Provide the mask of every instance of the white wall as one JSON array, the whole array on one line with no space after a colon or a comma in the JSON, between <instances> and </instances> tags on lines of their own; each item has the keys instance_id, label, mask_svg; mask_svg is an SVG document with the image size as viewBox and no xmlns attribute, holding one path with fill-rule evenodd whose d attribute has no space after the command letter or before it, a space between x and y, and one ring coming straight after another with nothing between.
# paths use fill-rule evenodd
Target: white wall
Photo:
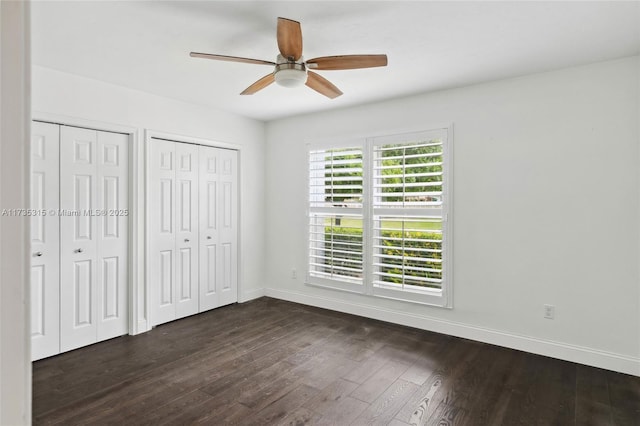
<instances>
[{"instance_id":1,"label":"white wall","mask_svg":"<svg viewBox=\"0 0 640 426\"><path fill-rule=\"evenodd\" d=\"M25 216L4 216L0 217L0 425L16 425L29 424L31 417L31 377L28 300L29 296L28 261L29 222ZM29 127L30 106L29 101L29 5L25 2L0 2L0 210L27 208Z\"/></svg>"},{"instance_id":2,"label":"white wall","mask_svg":"<svg viewBox=\"0 0 640 426\"><path fill-rule=\"evenodd\" d=\"M267 234L266 239L267 295L382 319L640 375L639 212L639 58L635 57L395 100L353 108L285 119L267 124ZM303 285L306 260L306 162L305 141L358 134L371 135L452 122L454 127L454 298L452 310L346 293ZM556 305L556 320L543 319L543 303ZM291 268L297 268L299 279L291 279Z\"/></svg>"},{"instance_id":3,"label":"white wall","mask_svg":"<svg viewBox=\"0 0 640 426\"><path fill-rule=\"evenodd\" d=\"M263 233L264 189L264 123L237 115L203 106L183 102L42 67L33 66L33 103L34 118L47 117L52 114L70 117L67 121L73 124L76 119L88 120L92 122L109 123L138 129L139 140L143 139L144 129L236 145L240 148L240 241L239 300L244 301L264 295L263 262L264 244ZM143 304L144 292L142 286L138 290L140 301L136 307L137 323L141 324L137 330L144 331L147 318ZM143 162L143 156L140 151L139 159ZM139 197L145 196L140 192Z\"/></svg>"}]
</instances>

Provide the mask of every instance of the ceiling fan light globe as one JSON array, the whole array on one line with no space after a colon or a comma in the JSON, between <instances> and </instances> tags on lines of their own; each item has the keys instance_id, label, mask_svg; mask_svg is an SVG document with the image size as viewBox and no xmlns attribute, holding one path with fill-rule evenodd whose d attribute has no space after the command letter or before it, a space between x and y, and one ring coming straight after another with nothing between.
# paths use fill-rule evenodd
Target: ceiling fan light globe
<instances>
[{"instance_id":1,"label":"ceiling fan light globe","mask_svg":"<svg viewBox=\"0 0 640 426\"><path fill-rule=\"evenodd\" d=\"M305 84L307 80L307 75L306 71L297 69L281 69L275 73L275 79L276 83L283 87L292 88L301 86Z\"/></svg>"}]
</instances>

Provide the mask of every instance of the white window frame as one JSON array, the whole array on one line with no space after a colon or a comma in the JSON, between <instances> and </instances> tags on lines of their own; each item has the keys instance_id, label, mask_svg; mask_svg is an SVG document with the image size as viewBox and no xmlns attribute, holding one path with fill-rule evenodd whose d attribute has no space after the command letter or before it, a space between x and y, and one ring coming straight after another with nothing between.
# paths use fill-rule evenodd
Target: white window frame
<instances>
[{"instance_id":1,"label":"white window frame","mask_svg":"<svg viewBox=\"0 0 640 426\"><path fill-rule=\"evenodd\" d=\"M311 220L314 210L311 206L310 181L310 161L307 161L307 219L307 247L309 251L307 258L307 271L305 284L338 290L357 293L379 298L392 299L441 307L452 308L453 258L452 190L453 186L452 174L453 154L452 146L453 138L453 126L449 125L431 126L424 130L361 137L356 139L316 141L307 144L308 156L312 151L324 149L336 149L352 147L363 147L363 204L361 209L348 209L356 214L356 210L362 213L363 229L363 275L361 284L356 284L345 281L322 278L312 275L309 263L311 254ZM442 219L442 255L443 263L441 289L420 288L415 291L405 288L398 290L385 286L374 286L373 247L374 204L373 191L374 146L385 144L406 142L416 137L432 137L437 136L442 138L443 174L441 215ZM377 213L387 213L398 216L422 215L425 209L415 208L382 209L376 208Z\"/></svg>"}]
</instances>

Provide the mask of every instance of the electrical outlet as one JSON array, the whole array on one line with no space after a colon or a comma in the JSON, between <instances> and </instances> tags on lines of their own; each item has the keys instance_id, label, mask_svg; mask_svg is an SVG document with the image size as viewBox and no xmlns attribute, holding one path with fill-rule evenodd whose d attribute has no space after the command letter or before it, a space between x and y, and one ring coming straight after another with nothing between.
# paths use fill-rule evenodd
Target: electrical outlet
<instances>
[{"instance_id":1,"label":"electrical outlet","mask_svg":"<svg viewBox=\"0 0 640 426\"><path fill-rule=\"evenodd\" d=\"M549 319L554 319L555 315L555 306L553 305L544 304L544 318Z\"/></svg>"},{"instance_id":2,"label":"electrical outlet","mask_svg":"<svg viewBox=\"0 0 640 426\"><path fill-rule=\"evenodd\" d=\"M294 268L292 268L291 273L291 278L293 279L297 279L297 270Z\"/></svg>"}]
</instances>

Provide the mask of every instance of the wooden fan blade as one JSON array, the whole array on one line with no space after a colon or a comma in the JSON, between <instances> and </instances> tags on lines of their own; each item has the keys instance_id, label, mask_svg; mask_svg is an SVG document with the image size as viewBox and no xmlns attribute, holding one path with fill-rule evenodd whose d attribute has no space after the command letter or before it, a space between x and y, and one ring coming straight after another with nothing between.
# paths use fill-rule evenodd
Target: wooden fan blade
<instances>
[{"instance_id":1,"label":"wooden fan blade","mask_svg":"<svg viewBox=\"0 0 640 426\"><path fill-rule=\"evenodd\" d=\"M355 69L386 66L388 62L387 60L387 56L383 54L379 54L377 55L354 55L328 56L315 58L307 61L307 66L310 68L320 70L340 70Z\"/></svg>"},{"instance_id":2,"label":"wooden fan blade","mask_svg":"<svg viewBox=\"0 0 640 426\"><path fill-rule=\"evenodd\" d=\"M257 81L251 85L240 94L243 95L250 95L255 93L263 89L271 84L275 81L274 73L270 73Z\"/></svg>"},{"instance_id":3,"label":"wooden fan blade","mask_svg":"<svg viewBox=\"0 0 640 426\"><path fill-rule=\"evenodd\" d=\"M210 59L215 60L246 63L254 64L271 65L275 66L277 63L268 61L261 60L248 58L229 56L212 54L193 52L191 52L190 55L192 57Z\"/></svg>"},{"instance_id":4,"label":"wooden fan blade","mask_svg":"<svg viewBox=\"0 0 640 426\"><path fill-rule=\"evenodd\" d=\"M282 56L287 59L296 61L300 59L302 55L302 35L300 23L296 21L279 17L277 25L277 41L279 50Z\"/></svg>"},{"instance_id":5,"label":"wooden fan blade","mask_svg":"<svg viewBox=\"0 0 640 426\"><path fill-rule=\"evenodd\" d=\"M321 94L333 99L343 94L338 88L326 79L318 74L308 71L306 85Z\"/></svg>"}]
</instances>

